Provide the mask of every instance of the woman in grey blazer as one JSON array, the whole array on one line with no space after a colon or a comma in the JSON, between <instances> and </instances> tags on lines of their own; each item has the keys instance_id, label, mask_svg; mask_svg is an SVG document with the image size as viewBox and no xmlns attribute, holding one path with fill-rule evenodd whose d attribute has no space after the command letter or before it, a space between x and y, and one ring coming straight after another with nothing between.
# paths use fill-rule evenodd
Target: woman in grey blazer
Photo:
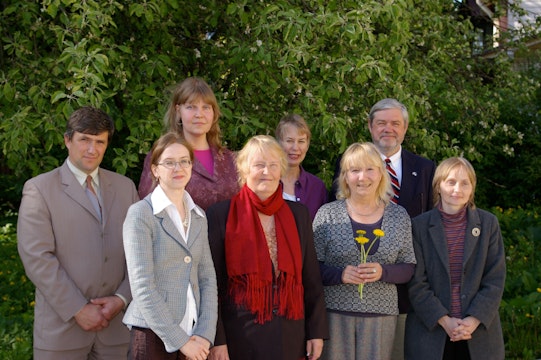
<instances>
[{"instance_id":1,"label":"woman in grey blazer","mask_svg":"<svg viewBox=\"0 0 541 360\"><path fill-rule=\"evenodd\" d=\"M152 175L158 186L142 200L130 207L124 225L123 232L128 272L133 298L123 319L131 331L129 359L206 359L215 336L217 316L217 289L215 272L207 236L207 222L204 212L196 205L184 188L190 179L193 155L190 145L176 133L168 133L158 139L152 150L151 167Z\"/></svg>"},{"instance_id":2,"label":"woman in grey blazer","mask_svg":"<svg viewBox=\"0 0 541 360\"><path fill-rule=\"evenodd\" d=\"M503 292L506 272L503 242L497 218L492 214L476 208L473 200L476 182L475 172L470 163L463 158L454 157L445 160L437 167L433 182L435 208L413 219L412 225L414 247L417 263L415 274L409 284L409 294L413 311L407 316L405 344L406 359L489 359L493 360L504 359L504 343L498 311Z\"/></svg>"}]
</instances>

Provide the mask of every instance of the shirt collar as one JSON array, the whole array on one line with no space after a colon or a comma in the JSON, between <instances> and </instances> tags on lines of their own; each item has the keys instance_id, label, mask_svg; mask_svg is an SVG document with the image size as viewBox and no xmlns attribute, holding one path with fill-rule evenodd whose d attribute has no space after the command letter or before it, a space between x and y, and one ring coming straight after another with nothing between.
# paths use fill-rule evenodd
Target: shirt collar
<instances>
[{"instance_id":1,"label":"shirt collar","mask_svg":"<svg viewBox=\"0 0 541 360\"><path fill-rule=\"evenodd\" d=\"M155 215L162 211L168 207L174 205L167 196L159 184L158 184L154 190L151 195L151 199L153 208L153 214ZM184 200L189 212L193 210L200 216L204 217L204 213L198 208L190 195L187 191L184 191Z\"/></svg>"},{"instance_id":2,"label":"shirt collar","mask_svg":"<svg viewBox=\"0 0 541 360\"><path fill-rule=\"evenodd\" d=\"M99 188L99 177L98 175L99 171L99 167L97 168L89 174L86 173L81 170L74 165L73 165L68 156L67 161L67 163L68 167L72 173L73 173L77 180L81 185L82 186L84 186L86 179L88 175L91 175L94 184Z\"/></svg>"},{"instance_id":3,"label":"shirt collar","mask_svg":"<svg viewBox=\"0 0 541 360\"><path fill-rule=\"evenodd\" d=\"M393 167L397 167L394 165L398 165L399 161L400 163L401 157L402 148L401 145L399 149L396 153L389 157L390 160L393 165ZM380 155L383 160L387 159L387 158L384 154L380 153Z\"/></svg>"},{"instance_id":4,"label":"shirt collar","mask_svg":"<svg viewBox=\"0 0 541 360\"><path fill-rule=\"evenodd\" d=\"M394 170L400 184L402 181L402 159L401 157L402 147L400 146L399 150L389 158L391 162L391 166ZM386 156L380 153L380 155L383 161L387 158Z\"/></svg>"}]
</instances>

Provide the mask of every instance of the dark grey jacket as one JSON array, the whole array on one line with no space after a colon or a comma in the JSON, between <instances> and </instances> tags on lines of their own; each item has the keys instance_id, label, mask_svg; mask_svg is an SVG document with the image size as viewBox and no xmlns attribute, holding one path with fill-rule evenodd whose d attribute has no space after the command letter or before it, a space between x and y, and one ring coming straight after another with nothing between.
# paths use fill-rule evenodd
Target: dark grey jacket
<instances>
[{"instance_id":1,"label":"dark grey jacket","mask_svg":"<svg viewBox=\"0 0 541 360\"><path fill-rule=\"evenodd\" d=\"M468 209L463 265L463 274L461 290L462 317L473 316L481 322L469 341L468 346L472 359L504 359L504 344L500 320L498 311L503 292L506 273L504 247L499 225L496 217L491 213L478 209ZM407 318L405 344L406 359L442 359L447 333L438 323L438 319L449 313L451 298L449 260L447 247L441 215L436 208L417 217L412 220L413 240L417 263L413 279L409 282L409 293L412 309Z\"/></svg>"}]
</instances>

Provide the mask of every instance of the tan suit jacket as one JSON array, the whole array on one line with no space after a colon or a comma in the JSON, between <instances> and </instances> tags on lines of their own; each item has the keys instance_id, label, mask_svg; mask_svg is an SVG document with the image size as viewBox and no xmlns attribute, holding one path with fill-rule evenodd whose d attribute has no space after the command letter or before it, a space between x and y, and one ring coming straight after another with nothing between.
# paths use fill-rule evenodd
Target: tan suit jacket
<instances>
[{"instance_id":1,"label":"tan suit jacket","mask_svg":"<svg viewBox=\"0 0 541 360\"><path fill-rule=\"evenodd\" d=\"M56 351L81 348L93 343L98 336L104 344L115 345L129 342L129 332L122 323L122 315L117 315L110 323L109 327L99 332L88 332L81 329L75 321L74 316L91 298L110 296L118 293L131 302L131 293L128 281L122 237L122 225L129 206L139 199L134 183L126 177L100 168L99 177L103 216L103 225L84 190L65 162L62 166L27 181L24 186L17 227L18 249L27 274L36 287L34 331L34 348Z\"/></svg>"}]
</instances>

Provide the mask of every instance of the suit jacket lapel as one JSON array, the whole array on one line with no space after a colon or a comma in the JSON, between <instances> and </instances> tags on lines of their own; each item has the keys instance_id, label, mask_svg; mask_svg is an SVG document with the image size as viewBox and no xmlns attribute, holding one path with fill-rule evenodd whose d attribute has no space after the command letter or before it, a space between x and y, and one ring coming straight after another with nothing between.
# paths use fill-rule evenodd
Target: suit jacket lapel
<instances>
[{"instance_id":1,"label":"suit jacket lapel","mask_svg":"<svg viewBox=\"0 0 541 360\"><path fill-rule=\"evenodd\" d=\"M190 225L190 230L188 234L188 239L187 244L189 248L193 245L194 241L199 237L202 230L202 223L200 215L198 215L193 209L191 212L191 217L192 217Z\"/></svg>"},{"instance_id":2,"label":"suit jacket lapel","mask_svg":"<svg viewBox=\"0 0 541 360\"><path fill-rule=\"evenodd\" d=\"M102 204L102 215L103 225L105 226L107 222L109 213L114 202L115 198L115 193L114 188L108 176L100 170L98 174L100 183L100 192Z\"/></svg>"},{"instance_id":3,"label":"suit jacket lapel","mask_svg":"<svg viewBox=\"0 0 541 360\"><path fill-rule=\"evenodd\" d=\"M436 251L437 255L446 269L447 275L450 277L449 259L447 243L445 235L445 232L439 211L435 208L431 213L429 220L429 228L428 230L430 238L429 240L434 244L434 248Z\"/></svg>"},{"instance_id":4,"label":"suit jacket lapel","mask_svg":"<svg viewBox=\"0 0 541 360\"><path fill-rule=\"evenodd\" d=\"M90 212L95 219L100 222L99 216L93 206L90 200L86 195L85 190L77 180L75 176L68 167L67 162L65 162L60 169L61 180L63 185L65 186L65 193L77 203Z\"/></svg>"},{"instance_id":5,"label":"suit jacket lapel","mask_svg":"<svg viewBox=\"0 0 541 360\"><path fill-rule=\"evenodd\" d=\"M182 246L187 249L187 245L177 228L165 210L162 211L155 215L155 216L159 218L162 227L166 233L178 243Z\"/></svg>"},{"instance_id":6,"label":"suit jacket lapel","mask_svg":"<svg viewBox=\"0 0 541 360\"><path fill-rule=\"evenodd\" d=\"M400 192L399 204L403 203L405 204L410 203L415 193L417 179L415 177L419 175L414 171L415 165L415 158L409 155L411 154L402 148L402 177L400 187L409 190Z\"/></svg>"}]
</instances>

